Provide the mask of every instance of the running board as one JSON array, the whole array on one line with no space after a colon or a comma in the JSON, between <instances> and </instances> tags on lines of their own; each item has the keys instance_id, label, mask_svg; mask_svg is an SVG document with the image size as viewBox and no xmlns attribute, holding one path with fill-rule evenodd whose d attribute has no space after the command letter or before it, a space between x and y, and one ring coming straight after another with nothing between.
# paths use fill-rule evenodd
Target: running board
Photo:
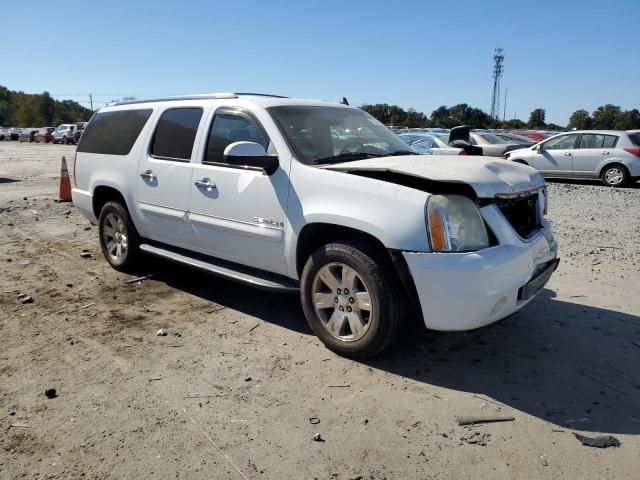
<instances>
[{"instance_id":1,"label":"running board","mask_svg":"<svg viewBox=\"0 0 640 480\"><path fill-rule=\"evenodd\" d=\"M286 277L217 259L196 253L183 250L178 251L174 249L147 244L141 244L139 248L142 252L192 267L205 272L265 290L294 293L300 291L296 282Z\"/></svg>"}]
</instances>

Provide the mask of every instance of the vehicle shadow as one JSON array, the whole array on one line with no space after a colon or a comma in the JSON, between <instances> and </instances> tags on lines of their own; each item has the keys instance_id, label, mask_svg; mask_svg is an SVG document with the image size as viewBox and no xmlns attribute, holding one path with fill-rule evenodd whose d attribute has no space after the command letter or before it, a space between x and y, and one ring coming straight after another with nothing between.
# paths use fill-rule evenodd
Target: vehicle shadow
<instances>
[{"instance_id":1,"label":"vehicle shadow","mask_svg":"<svg viewBox=\"0 0 640 480\"><path fill-rule=\"evenodd\" d=\"M556 299L553 291L545 288L527 307L515 315L484 329L468 332L428 332L417 318L412 318L406 334L391 349L376 357L362 362L368 366L423 383L480 395L563 428L611 433L640 434L640 317L606 309L588 306ZM305 335L313 335L305 319L297 296L263 291L189 269L166 261L153 260L154 279L165 282L174 288L265 321Z\"/></svg>"},{"instance_id":2,"label":"vehicle shadow","mask_svg":"<svg viewBox=\"0 0 640 480\"><path fill-rule=\"evenodd\" d=\"M257 318L305 335L314 335L307 323L297 294L278 293L262 290L221 278L168 261L156 258L150 258L146 269L139 271L141 275L153 273L153 280L162 281L174 288L203 299Z\"/></svg>"},{"instance_id":3,"label":"vehicle shadow","mask_svg":"<svg viewBox=\"0 0 640 480\"><path fill-rule=\"evenodd\" d=\"M384 355L366 362L369 366L425 383L481 395L564 428L611 433L640 434L640 317L610 310L557 300L551 290L546 289L521 312L482 331L456 333L418 332L394 347Z\"/></svg>"}]
</instances>

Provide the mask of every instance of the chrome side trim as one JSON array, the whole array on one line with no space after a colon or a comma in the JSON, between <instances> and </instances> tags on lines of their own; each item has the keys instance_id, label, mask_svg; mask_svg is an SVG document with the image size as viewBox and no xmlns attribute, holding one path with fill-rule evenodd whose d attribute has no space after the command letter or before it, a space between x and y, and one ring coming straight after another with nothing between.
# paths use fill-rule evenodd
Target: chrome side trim
<instances>
[{"instance_id":1,"label":"chrome side trim","mask_svg":"<svg viewBox=\"0 0 640 480\"><path fill-rule=\"evenodd\" d=\"M284 229L273 227L265 224L253 223L205 214L197 212L190 212L189 217L193 225L221 230L226 232L238 234L266 240L278 243L282 242L284 237Z\"/></svg>"},{"instance_id":2,"label":"chrome side trim","mask_svg":"<svg viewBox=\"0 0 640 480\"><path fill-rule=\"evenodd\" d=\"M191 257L183 254L147 244L142 244L139 249L146 253L160 257L198 269L206 272L215 275L255 287L272 291L287 292L293 293L299 291L298 287L292 279L289 283L286 279L270 278L267 271L264 276L258 276L257 274L234 269L229 266L225 266L213 263L216 260L207 261Z\"/></svg>"},{"instance_id":3,"label":"chrome side trim","mask_svg":"<svg viewBox=\"0 0 640 480\"><path fill-rule=\"evenodd\" d=\"M148 214L175 219L187 221L187 212L183 210L173 208L160 205L147 203L143 202L138 202L138 206L141 211Z\"/></svg>"}]
</instances>

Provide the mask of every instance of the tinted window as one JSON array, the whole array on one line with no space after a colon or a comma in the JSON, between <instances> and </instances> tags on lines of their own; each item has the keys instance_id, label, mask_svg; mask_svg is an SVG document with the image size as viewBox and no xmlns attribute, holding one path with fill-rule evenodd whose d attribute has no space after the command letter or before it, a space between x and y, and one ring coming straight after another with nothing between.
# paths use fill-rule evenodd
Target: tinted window
<instances>
[{"instance_id":1,"label":"tinted window","mask_svg":"<svg viewBox=\"0 0 640 480\"><path fill-rule=\"evenodd\" d=\"M583 134L581 137L578 148L585 149L609 148L613 148L617 141L617 137L612 135L596 134Z\"/></svg>"},{"instance_id":2,"label":"tinted window","mask_svg":"<svg viewBox=\"0 0 640 480\"><path fill-rule=\"evenodd\" d=\"M162 115L156 128L151 148L151 155L159 157L183 160L190 160L198 126L202 115L202 109L198 108L176 108L165 111Z\"/></svg>"},{"instance_id":3,"label":"tinted window","mask_svg":"<svg viewBox=\"0 0 640 480\"><path fill-rule=\"evenodd\" d=\"M205 158L203 161L210 163L229 163L223 159L223 152L229 144L240 141L248 141L260 143L267 151L269 140L265 133L256 124L252 119L243 115L228 113L218 113L215 116L210 129Z\"/></svg>"},{"instance_id":4,"label":"tinted window","mask_svg":"<svg viewBox=\"0 0 640 480\"><path fill-rule=\"evenodd\" d=\"M124 110L99 113L95 114L82 135L77 151L81 152L114 155L127 155L130 151L152 112L151 108L138 110Z\"/></svg>"},{"instance_id":5,"label":"tinted window","mask_svg":"<svg viewBox=\"0 0 640 480\"><path fill-rule=\"evenodd\" d=\"M634 145L639 146L640 146L640 132L635 133L629 134L629 137Z\"/></svg>"},{"instance_id":6,"label":"tinted window","mask_svg":"<svg viewBox=\"0 0 640 480\"><path fill-rule=\"evenodd\" d=\"M574 147L577 135L573 134L574 135L566 135L558 137L548 141L543 144L543 148L546 150L565 149L571 149Z\"/></svg>"}]
</instances>

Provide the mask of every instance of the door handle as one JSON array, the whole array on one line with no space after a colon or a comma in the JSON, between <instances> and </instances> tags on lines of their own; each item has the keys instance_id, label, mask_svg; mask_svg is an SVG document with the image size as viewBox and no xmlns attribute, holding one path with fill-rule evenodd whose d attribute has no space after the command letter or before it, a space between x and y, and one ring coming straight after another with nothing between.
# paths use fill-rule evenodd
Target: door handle
<instances>
[{"instance_id":1,"label":"door handle","mask_svg":"<svg viewBox=\"0 0 640 480\"><path fill-rule=\"evenodd\" d=\"M603 155L608 155L611 153L607 151L603 151L602 154Z\"/></svg>"},{"instance_id":2,"label":"door handle","mask_svg":"<svg viewBox=\"0 0 640 480\"><path fill-rule=\"evenodd\" d=\"M145 178L151 181L153 181L157 179L157 177L151 170L147 170L147 171L140 173L140 177Z\"/></svg>"},{"instance_id":3,"label":"door handle","mask_svg":"<svg viewBox=\"0 0 640 480\"><path fill-rule=\"evenodd\" d=\"M573 155L569 152L566 152L562 155L566 156L570 156Z\"/></svg>"},{"instance_id":4,"label":"door handle","mask_svg":"<svg viewBox=\"0 0 640 480\"><path fill-rule=\"evenodd\" d=\"M210 191L216 188L216 184L211 182L209 178L202 178L204 179L194 181L194 185L198 188L202 189L206 189L208 191Z\"/></svg>"}]
</instances>

